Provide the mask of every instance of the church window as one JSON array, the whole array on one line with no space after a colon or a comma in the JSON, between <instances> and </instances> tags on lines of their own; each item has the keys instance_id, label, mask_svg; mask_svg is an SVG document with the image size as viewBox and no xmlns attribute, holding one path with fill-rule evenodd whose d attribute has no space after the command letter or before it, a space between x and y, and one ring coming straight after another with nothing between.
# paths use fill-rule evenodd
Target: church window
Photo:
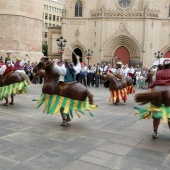
<instances>
[{"instance_id":1,"label":"church window","mask_svg":"<svg viewBox=\"0 0 170 170\"><path fill-rule=\"evenodd\" d=\"M123 8L126 8L130 6L132 2L132 0L118 0L119 5Z\"/></svg>"},{"instance_id":2,"label":"church window","mask_svg":"<svg viewBox=\"0 0 170 170\"><path fill-rule=\"evenodd\" d=\"M76 4L75 5L75 17L82 17L82 2L79 0L77 0Z\"/></svg>"}]
</instances>

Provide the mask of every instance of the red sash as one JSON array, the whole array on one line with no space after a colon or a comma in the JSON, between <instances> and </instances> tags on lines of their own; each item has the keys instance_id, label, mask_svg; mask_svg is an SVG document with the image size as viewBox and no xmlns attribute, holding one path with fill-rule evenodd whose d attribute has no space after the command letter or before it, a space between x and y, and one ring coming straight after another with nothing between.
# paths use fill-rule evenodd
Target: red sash
<instances>
[{"instance_id":1,"label":"red sash","mask_svg":"<svg viewBox=\"0 0 170 170\"><path fill-rule=\"evenodd\" d=\"M132 77L134 76L134 74L130 73L129 72L129 76Z\"/></svg>"}]
</instances>

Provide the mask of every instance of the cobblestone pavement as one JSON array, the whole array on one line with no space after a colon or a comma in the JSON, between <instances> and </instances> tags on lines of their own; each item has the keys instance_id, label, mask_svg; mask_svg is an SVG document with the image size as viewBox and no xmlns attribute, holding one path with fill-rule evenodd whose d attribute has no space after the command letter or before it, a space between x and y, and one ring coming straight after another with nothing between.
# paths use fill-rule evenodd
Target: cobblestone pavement
<instances>
[{"instance_id":1,"label":"cobblestone pavement","mask_svg":"<svg viewBox=\"0 0 170 170\"><path fill-rule=\"evenodd\" d=\"M62 127L58 124L61 122L61 115L55 116L42 114L42 108L38 109L34 109L35 102L31 99L38 99L41 93L41 85L30 85L30 92L25 95L17 95L15 98L15 106L3 106L3 102L0 102L0 170L84 170L107 170L111 169L116 170L170 170L170 133L167 125L161 125L159 131L159 138L155 140L151 138L152 130L152 120L139 120L139 116L134 116L133 106L137 104L134 103L134 96L130 94L126 106L122 103L118 105L114 105L108 101L110 95L108 89L101 87L97 88L93 87L88 88L94 95L95 103L99 105L98 110L93 111L95 117L92 117L88 114L82 115L80 119L75 115L73 119L68 127ZM137 90L138 92L143 90Z\"/></svg>"}]
</instances>

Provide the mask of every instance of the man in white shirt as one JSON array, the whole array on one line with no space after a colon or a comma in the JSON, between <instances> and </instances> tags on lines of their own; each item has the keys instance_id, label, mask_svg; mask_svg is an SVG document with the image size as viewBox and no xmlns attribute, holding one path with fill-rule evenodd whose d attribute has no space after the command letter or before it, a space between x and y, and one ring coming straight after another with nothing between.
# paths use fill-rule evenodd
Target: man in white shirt
<instances>
[{"instance_id":1,"label":"man in white shirt","mask_svg":"<svg viewBox=\"0 0 170 170\"><path fill-rule=\"evenodd\" d=\"M75 81L75 80L73 77L74 80L71 80L72 78L69 76L66 75L69 74L69 73L66 66L63 64L60 66L58 65L58 61L60 60L56 60L54 64L54 68L59 74L60 75L64 76L64 82L68 82ZM76 72L77 75L81 70L81 66L79 60L79 56L76 56L77 60L77 65L76 66L72 66L73 68Z\"/></svg>"},{"instance_id":2,"label":"man in white shirt","mask_svg":"<svg viewBox=\"0 0 170 170\"><path fill-rule=\"evenodd\" d=\"M130 66L129 72L128 75L133 78L134 77L135 69L134 70L133 66Z\"/></svg>"},{"instance_id":3,"label":"man in white shirt","mask_svg":"<svg viewBox=\"0 0 170 170\"><path fill-rule=\"evenodd\" d=\"M125 65L124 65L123 70L123 74L126 78L127 77L130 70L127 64Z\"/></svg>"}]
</instances>

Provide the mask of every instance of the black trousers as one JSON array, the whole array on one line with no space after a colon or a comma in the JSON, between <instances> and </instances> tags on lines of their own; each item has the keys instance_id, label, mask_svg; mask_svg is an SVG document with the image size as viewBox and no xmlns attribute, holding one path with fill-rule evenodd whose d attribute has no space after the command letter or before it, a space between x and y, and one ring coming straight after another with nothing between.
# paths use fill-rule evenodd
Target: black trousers
<instances>
[{"instance_id":1,"label":"black trousers","mask_svg":"<svg viewBox=\"0 0 170 170\"><path fill-rule=\"evenodd\" d=\"M85 86L87 86L86 75L85 74L81 74L79 75L80 81L79 82Z\"/></svg>"}]
</instances>

